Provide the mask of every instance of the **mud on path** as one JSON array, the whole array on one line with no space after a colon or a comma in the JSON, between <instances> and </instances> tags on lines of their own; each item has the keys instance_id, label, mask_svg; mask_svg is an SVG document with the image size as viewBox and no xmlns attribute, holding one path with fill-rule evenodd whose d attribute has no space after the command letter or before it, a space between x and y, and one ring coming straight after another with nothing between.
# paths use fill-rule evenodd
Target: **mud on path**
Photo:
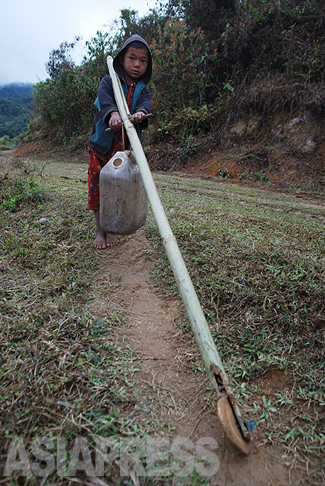
<instances>
[{"instance_id":1,"label":"mud on path","mask_svg":"<svg viewBox=\"0 0 325 486\"><path fill-rule=\"evenodd\" d=\"M150 435L168 436L172 441L175 437L190 438L194 445L204 436L217 440L218 448L212 451L217 455L219 463L216 467L217 473L209 479L208 484L222 486L238 486L303 484L294 477L283 464L281 453L264 446L257 426L249 457L243 457L235 450L223 432L215 410L214 395L209 389L208 380L204 372L191 370L188 365L188 359L200 360L196 347L192 346L184 332L177 324L186 319L181 301L161 298L151 276L152 257L147 251L149 244L146 238L145 232L142 228L136 234L129 237L122 237L119 245L102 251L98 282L101 289L101 295L88 304L92 313L100 317L110 316L113 311L121 312L126 321L132 325L122 324L116 327L114 337L119 345L136 348L138 359L131 364L136 368L135 379L139 398L131 414L136 423L148 429L148 423L158 421L169 426L169 433L152 429Z\"/></svg>"}]
</instances>

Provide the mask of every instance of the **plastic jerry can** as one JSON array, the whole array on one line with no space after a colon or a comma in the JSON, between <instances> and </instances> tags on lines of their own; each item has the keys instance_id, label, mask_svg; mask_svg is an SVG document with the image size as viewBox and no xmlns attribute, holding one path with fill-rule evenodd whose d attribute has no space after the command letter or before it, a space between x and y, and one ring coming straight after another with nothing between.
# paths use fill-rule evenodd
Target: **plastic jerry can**
<instances>
[{"instance_id":1,"label":"plastic jerry can","mask_svg":"<svg viewBox=\"0 0 325 486\"><path fill-rule=\"evenodd\" d=\"M147 213L147 197L139 169L133 157L128 150L124 152L120 151L115 154L100 171L99 181L100 199L100 224L102 229L109 233L123 235L127 235L135 233L145 222Z\"/></svg>"}]
</instances>

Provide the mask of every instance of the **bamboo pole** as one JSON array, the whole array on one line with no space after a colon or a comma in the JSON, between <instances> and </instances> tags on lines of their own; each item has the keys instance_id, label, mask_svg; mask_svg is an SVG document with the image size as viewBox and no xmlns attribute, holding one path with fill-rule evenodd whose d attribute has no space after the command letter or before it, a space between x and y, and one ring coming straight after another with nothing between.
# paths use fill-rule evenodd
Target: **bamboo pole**
<instances>
[{"instance_id":1,"label":"bamboo pole","mask_svg":"<svg viewBox=\"0 0 325 486\"><path fill-rule=\"evenodd\" d=\"M160 199L140 141L134 126L129 119L130 114L120 81L113 67L113 58L108 55L107 62L110 76L112 80L115 97L118 109L132 148L135 159L139 168L144 185L171 267L189 319L191 327L212 386L216 389L218 398L225 396L229 399L236 419L237 427L241 429L241 433L245 441L249 441L250 437L246 427L244 427L240 411L235 401L234 396L230 388L229 381L221 361L197 296L180 251L175 237L172 232Z\"/></svg>"}]
</instances>

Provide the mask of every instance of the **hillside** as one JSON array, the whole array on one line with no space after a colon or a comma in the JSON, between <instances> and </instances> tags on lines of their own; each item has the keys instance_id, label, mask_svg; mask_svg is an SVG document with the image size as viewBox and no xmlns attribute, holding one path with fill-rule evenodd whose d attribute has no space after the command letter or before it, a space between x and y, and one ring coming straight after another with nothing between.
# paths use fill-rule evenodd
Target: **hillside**
<instances>
[{"instance_id":1,"label":"hillside","mask_svg":"<svg viewBox=\"0 0 325 486\"><path fill-rule=\"evenodd\" d=\"M170 137L156 146L150 144L150 137L145 137L145 143L149 143L148 158L153 169L167 171L182 170L188 173L230 179L254 182L271 182L283 185L299 185L303 187L324 190L325 186L325 156L324 125L325 87L317 86L307 89L303 84L287 82L278 84L270 83L250 87L239 95L224 113L221 120L213 121L211 130L198 132L193 136L189 135L183 142L175 141ZM176 133L180 128L175 121L173 129Z\"/></svg>"},{"instance_id":2,"label":"hillside","mask_svg":"<svg viewBox=\"0 0 325 486\"><path fill-rule=\"evenodd\" d=\"M206 129L196 128L190 120L174 118L167 128L162 129L157 121L159 114L154 112L152 125L142 138L148 161L153 171L173 172L178 171L201 176L255 183L273 184L284 187L290 186L322 192L325 187L325 156L324 127L325 87L315 85L307 88L303 85L285 80L287 82L252 85L235 97L219 118L213 119L213 107L206 107L204 114L208 120ZM80 137L77 147L72 143L65 146L59 145L50 138L20 144L15 153L20 156L41 155L51 153L72 160L87 162L87 131ZM185 132L181 140L175 135L181 131ZM192 109L192 116L198 114ZM164 133L157 138L157 133Z\"/></svg>"},{"instance_id":3,"label":"hillside","mask_svg":"<svg viewBox=\"0 0 325 486\"><path fill-rule=\"evenodd\" d=\"M33 110L33 104L31 95L33 87L33 85L28 83L11 83L11 84L0 86L0 144L3 149L17 145L18 141L18 137L20 133L27 130L28 120L32 114Z\"/></svg>"}]
</instances>

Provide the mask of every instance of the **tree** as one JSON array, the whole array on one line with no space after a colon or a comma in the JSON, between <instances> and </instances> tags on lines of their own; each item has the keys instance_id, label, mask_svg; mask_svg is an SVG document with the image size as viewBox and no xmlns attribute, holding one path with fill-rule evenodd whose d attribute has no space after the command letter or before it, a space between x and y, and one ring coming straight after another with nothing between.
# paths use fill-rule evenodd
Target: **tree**
<instances>
[{"instance_id":1,"label":"tree","mask_svg":"<svg viewBox=\"0 0 325 486\"><path fill-rule=\"evenodd\" d=\"M74 48L76 44L81 39L76 36L74 42L70 43L66 42L61 43L59 49L52 50L49 56L49 60L46 64L46 70L49 75L51 79L55 79L58 74L64 71L68 71L74 68L75 64L71 56L71 52Z\"/></svg>"},{"instance_id":2,"label":"tree","mask_svg":"<svg viewBox=\"0 0 325 486\"><path fill-rule=\"evenodd\" d=\"M236 11L236 0L169 0L165 8L167 15L174 16L179 16L184 19L189 27L194 28L200 27L203 31L208 41L219 38L228 23L232 22Z\"/></svg>"}]
</instances>

